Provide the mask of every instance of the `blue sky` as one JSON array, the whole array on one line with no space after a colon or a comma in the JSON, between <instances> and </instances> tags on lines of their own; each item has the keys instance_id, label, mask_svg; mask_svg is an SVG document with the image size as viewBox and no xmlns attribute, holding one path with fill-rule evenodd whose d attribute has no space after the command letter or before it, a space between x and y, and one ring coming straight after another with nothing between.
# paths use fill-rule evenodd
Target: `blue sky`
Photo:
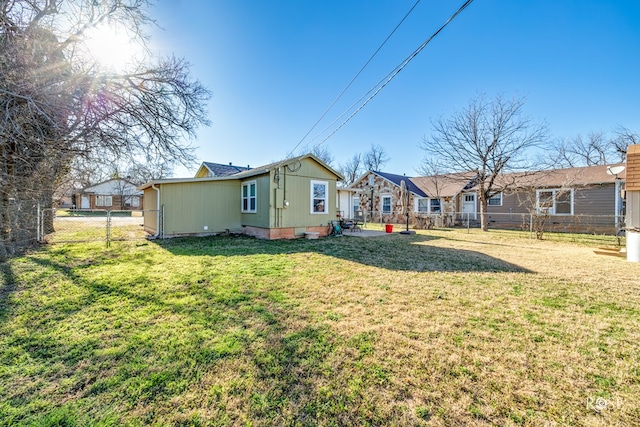
<instances>
[{"instance_id":1,"label":"blue sky","mask_svg":"<svg viewBox=\"0 0 640 427\"><path fill-rule=\"evenodd\" d=\"M417 147L421 139L431 133L431 119L449 115L467 105L470 99L480 94L525 97L525 113L535 120L547 121L553 138L570 137L595 131L607 132L620 125L640 132L640 2L619 0L476 0L418 55L387 87L335 135L322 144L333 153L335 166L373 144L383 146L391 159L384 169L392 173L414 175L425 154ZM278 160L290 153L413 5L416 0L199 0L161 0L151 13L163 30L153 31L153 50L186 58L192 65L192 74L211 90L213 96L209 104L210 127L200 129L196 142L197 154L201 161L257 166ZM422 0L348 91L302 144L312 146L323 140L328 131L317 137L329 124L415 50L462 4L463 0ZM192 176L195 168L176 170L176 176Z\"/></svg>"}]
</instances>

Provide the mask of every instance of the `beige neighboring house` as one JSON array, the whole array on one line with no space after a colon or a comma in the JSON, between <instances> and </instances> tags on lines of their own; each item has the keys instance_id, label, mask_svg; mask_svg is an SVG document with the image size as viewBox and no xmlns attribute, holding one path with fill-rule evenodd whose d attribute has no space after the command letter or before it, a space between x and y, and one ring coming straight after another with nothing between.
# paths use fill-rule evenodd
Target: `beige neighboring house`
<instances>
[{"instance_id":1,"label":"beige neighboring house","mask_svg":"<svg viewBox=\"0 0 640 427\"><path fill-rule=\"evenodd\" d=\"M124 179L111 179L85 188L76 195L75 199L77 204L76 209L91 210L122 210L139 211L143 209L143 192L137 189L136 185Z\"/></svg>"},{"instance_id":2,"label":"beige neighboring house","mask_svg":"<svg viewBox=\"0 0 640 427\"><path fill-rule=\"evenodd\" d=\"M204 163L193 178L154 180L139 187L144 193L145 210L154 210L156 215L146 213L144 217L144 230L157 237L172 237L192 235L212 235L222 233L236 232L265 239L278 239L308 236L322 236L328 234L330 221L337 219L336 186L338 181L343 179L342 175L313 155L308 154L267 165L222 175L210 166L219 164Z\"/></svg>"}]
</instances>

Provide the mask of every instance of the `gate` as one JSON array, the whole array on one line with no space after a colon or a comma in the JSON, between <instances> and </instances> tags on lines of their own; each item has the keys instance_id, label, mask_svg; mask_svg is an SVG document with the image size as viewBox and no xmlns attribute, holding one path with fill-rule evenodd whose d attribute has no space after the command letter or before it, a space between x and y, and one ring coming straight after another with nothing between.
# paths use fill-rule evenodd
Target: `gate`
<instances>
[{"instance_id":1,"label":"gate","mask_svg":"<svg viewBox=\"0 0 640 427\"><path fill-rule=\"evenodd\" d=\"M142 240L148 236L144 229L144 215L157 215L157 210L139 211L89 210L67 210L43 209L39 216L38 233L38 240L44 242L52 244L61 243L103 241L108 247L112 241Z\"/></svg>"}]
</instances>

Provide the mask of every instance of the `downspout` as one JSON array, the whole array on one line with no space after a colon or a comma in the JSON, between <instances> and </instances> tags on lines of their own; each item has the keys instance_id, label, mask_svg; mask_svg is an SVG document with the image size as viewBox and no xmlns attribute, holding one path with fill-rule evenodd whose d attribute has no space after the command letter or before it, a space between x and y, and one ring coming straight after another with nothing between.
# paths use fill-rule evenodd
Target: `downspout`
<instances>
[{"instance_id":1,"label":"downspout","mask_svg":"<svg viewBox=\"0 0 640 427\"><path fill-rule=\"evenodd\" d=\"M160 210L160 188L157 188L155 183L153 183L151 187L151 188L157 192L157 205L156 209L157 215L157 227L156 234L152 236L153 240L159 237L161 233Z\"/></svg>"}]
</instances>

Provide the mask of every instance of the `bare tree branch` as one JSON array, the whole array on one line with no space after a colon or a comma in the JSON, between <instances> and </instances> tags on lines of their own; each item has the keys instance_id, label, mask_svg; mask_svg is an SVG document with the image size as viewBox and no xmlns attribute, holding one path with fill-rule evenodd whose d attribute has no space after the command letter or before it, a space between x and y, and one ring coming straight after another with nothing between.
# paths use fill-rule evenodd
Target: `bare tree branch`
<instances>
[{"instance_id":1,"label":"bare tree branch","mask_svg":"<svg viewBox=\"0 0 640 427\"><path fill-rule=\"evenodd\" d=\"M456 112L449 118L439 118L432 121L433 133L429 138L425 137L419 145L425 152L427 157L436 161L451 172L473 172L477 174L476 180L479 193L482 229L487 230L486 208L489 198L505 190L505 183L497 180L501 175L507 172L525 169L530 166L530 149L542 147L547 141L547 124L537 124L523 114L524 101L520 99L507 99L502 96L498 96L489 102L483 97L473 98L465 109Z\"/></svg>"}]
</instances>

